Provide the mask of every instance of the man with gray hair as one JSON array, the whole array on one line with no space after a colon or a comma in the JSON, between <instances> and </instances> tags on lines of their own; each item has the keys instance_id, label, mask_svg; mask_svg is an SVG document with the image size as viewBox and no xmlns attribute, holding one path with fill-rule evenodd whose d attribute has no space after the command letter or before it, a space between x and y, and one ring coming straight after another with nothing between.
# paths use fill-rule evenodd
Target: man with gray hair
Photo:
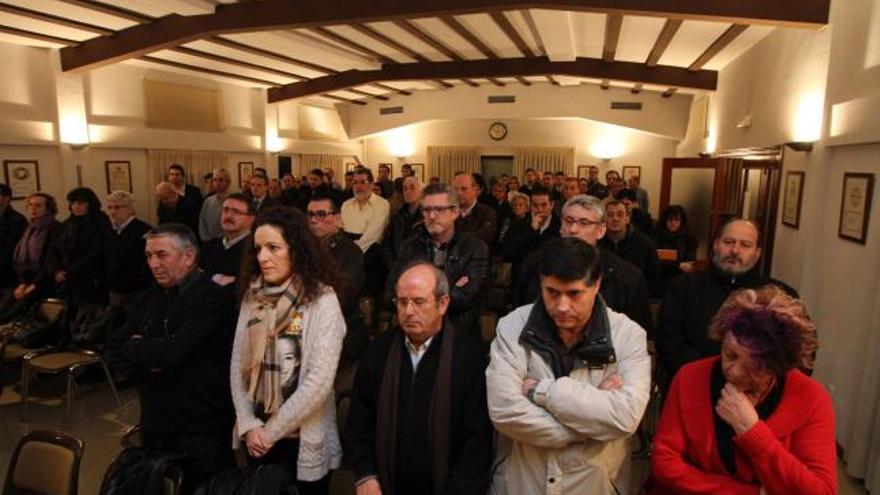
<instances>
[{"instance_id":1,"label":"man with gray hair","mask_svg":"<svg viewBox=\"0 0 880 495\"><path fill-rule=\"evenodd\" d=\"M383 236L382 248L383 260L387 268L393 267L403 242L407 240L415 231L413 226L423 221L420 209L420 202L422 195L423 186L418 178L414 176L407 176L402 181L403 199L404 205L391 216L386 231Z\"/></svg>"},{"instance_id":2,"label":"man with gray hair","mask_svg":"<svg viewBox=\"0 0 880 495\"><path fill-rule=\"evenodd\" d=\"M144 235L153 227L135 217L134 196L129 192L118 190L108 195L106 202L106 210L111 222L112 230L108 231L108 237L106 246L107 280L109 291L109 302L114 305L125 306L134 302L151 287L153 278L144 258L145 240Z\"/></svg>"},{"instance_id":3,"label":"man with gray hair","mask_svg":"<svg viewBox=\"0 0 880 495\"><path fill-rule=\"evenodd\" d=\"M605 302L611 309L625 314L650 333L653 327L649 299L649 292L646 280L638 268L611 252L601 248L599 241L605 234L605 225L606 213L601 201L593 196L577 195L566 202L562 209L560 237L575 237L594 247L598 247L602 260L603 271L600 292ZM515 305L524 305L536 301L540 294L538 271L539 251L527 257L523 263L514 298Z\"/></svg>"},{"instance_id":4,"label":"man with gray hair","mask_svg":"<svg viewBox=\"0 0 880 495\"><path fill-rule=\"evenodd\" d=\"M204 200L199 217L199 237L203 243L223 236L223 231L221 223L221 212L223 201L230 195L231 178L228 170L221 168L213 169L212 182L214 193Z\"/></svg>"},{"instance_id":5,"label":"man with gray hair","mask_svg":"<svg viewBox=\"0 0 880 495\"><path fill-rule=\"evenodd\" d=\"M421 260L405 266L395 284L395 303L400 326L386 332L372 342L361 360L355 379L345 435L347 460L356 472L357 495L446 493L465 494L485 494L489 479L493 433L486 408L485 355L478 343L462 334L445 316L452 304L449 284L442 270L428 261Z\"/></svg>"},{"instance_id":6,"label":"man with gray hair","mask_svg":"<svg viewBox=\"0 0 880 495\"><path fill-rule=\"evenodd\" d=\"M459 199L454 188L441 184L426 186L421 202L421 212L425 223L408 239L402 244L395 265L389 275L385 293L386 300L390 300L399 277L405 267L416 260L425 260L442 270L451 283L451 300L449 312L452 321L460 331L473 336L479 335L478 325L482 304L481 292L488 278L488 248L485 242L472 233L457 231L457 219L459 215Z\"/></svg>"},{"instance_id":7,"label":"man with gray hair","mask_svg":"<svg viewBox=\"0 0 880 495\"><path fill-rule=\"evenodd\" d=\"M229 367L236 317L232 293L215 284L197 265L198 244L194 233L184 225L169 223L152 229L146 235L146 259L156 284L130 312L126 323L116 331L108 346L108 358L123 374L134 377L139 390L143 446L149 451L173 451L185 454L183 494L192 493L199 484L235 464L229 441L235 418L230 392Z\"/></svg>"}]
</instances>

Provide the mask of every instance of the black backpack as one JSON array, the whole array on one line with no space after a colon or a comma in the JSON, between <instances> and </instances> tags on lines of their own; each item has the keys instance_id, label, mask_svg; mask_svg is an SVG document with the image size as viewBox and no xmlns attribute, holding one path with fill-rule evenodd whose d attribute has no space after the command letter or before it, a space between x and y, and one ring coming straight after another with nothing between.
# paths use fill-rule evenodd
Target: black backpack
<instances>
[{"instance_id":1,"label":"black backpack","mask_svg":"<svg viewBox=\"0 0 880 495\"><path fill-rule=\"evenodd\" d=\"M102 482L99 495L165 495L166 483L176 483L178 487L182 478L182 470L180 465L183 455L169 452L155 452L149 453L141 447L128 447L120 453L108 468Z\"/></svg>"},{"instance_id":2,"label":"black backpack","mask_svg":"<svg viewBox=\"0 0 880 495\"><path fill-rule=\"evenodd\" d=\"M298 495L297 491L291 480L288 480L288 469L275 463L256 466L250 465L225 471L204 483L196 490L195 495Z\"/></svg>"}]
</instances>

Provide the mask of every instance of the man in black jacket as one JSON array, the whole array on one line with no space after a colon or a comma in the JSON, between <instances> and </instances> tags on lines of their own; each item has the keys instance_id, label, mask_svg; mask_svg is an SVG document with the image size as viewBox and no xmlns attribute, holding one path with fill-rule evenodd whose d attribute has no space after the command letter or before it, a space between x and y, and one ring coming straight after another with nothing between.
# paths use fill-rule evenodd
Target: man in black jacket
<instances>
[{"instance_id":1,"label":"man in black jacket","mask_svg":"<svg viewBox=\"0 0 880 495\"><path fill-rule=\"evenodd\" d=\"M512 224L501 246L501 251L505 260L512 264L511 280L521 280L522 261L530 254L539 250L547 241L560 237L560 223L559 216L554 212L555 208L554 202L550 191L542 185L535 185L532 190L530 205L531 211L525 222L517 222Z\"/></svg>"},{"instance_id":2,"label":"man in black jacket","mask_svg":"<svg viewBox=\"0 0 880 495\"><path fill-rule=\"evenodd\" d=\"M179 195L175 190L173 185L168 182L160 182L155 189L156 197L159 203L157 209L158 225L162 225L166 223L179 223L185 225L197 233L198 231L200 208L195 202L188 197Z\"/></svg>"},{"instance_id":3,"label":"man in black jacket","mask_svg":"<svg viewBox=\"0 0 880 495\"><path fill-rule=\"evenodd\" d=\"M12 264L13 254L16 246L28 225L27 219L11 206L12 192L6 184L0 184L0 288L13 288L15 281L14 272Z\"/></svg>"},{"instance_id":4,"label":"man in black jacket","mask_svg":"<svg viewBox=\"0 0 880 495\"><path fill-rule=\"evenodd\" d=\"M599 249L602 259L603 270L600 294L608 307L615 311L623 313L638 324L650 334L653 325L651 317L647 284L640 271L634 266L613 253L603 250L598 242L605 234L605 211L600 200L592 196L578 195L567 202L563 208L562 223L560 233L562 237L575 237ZM515 305L519 306L535 302L540 295L539 267L540 251L536 251L527 257L523 264L522 273L517 285L518 289L514 294Z\"/></svg>"},{"instance_id":5,"label":"man in black jacket","mask_svg":"<svg viewBox=\"0 0 880 495\"><path fill-rule=\"evenodd\" d=\"M309 203L307 209L309 228L327 249L338 264L341 272L347 276L343 292L337 293L346 325L346 333L343 343L342 359L349 364L355 361L361 356L369 341L368 331L358 304L358 298L364 285L364 262L362 250L343 232L340 215L341 203L337 194L316 195Z\"/></svg>"},{"instance_id":6,"label":"man in black jacket","mask_svg":"<svg viewBox=\"0 0 880 495\"><path fill-rule=\"evenodd\" d=\"M652 239L631 225L629 211L623 203L617 200L610 200L605 205L607 220L607 231L605 236L600 240L599 245L603 250L612 252L634 265L641 271L647 282L651 297L658 298L662 297L662 281L660 277L660 265L655 244Z\"/></svg>"},{"instance_id":7,"label":"man in black jacket","mask_svg":"<svg viewBox=\"0 0 880 495\"><path fill-rule=\"evenodd\" d=\"M740 219L732 219L722 228L713 245L712 264L708 271L687 273L674 280L668 289L659 309L656 341L659 360L670 380L682 365L702 358L719 354L720 343L709 338L708 329L711 320L731 292L741 289L757 289L770 284L777 285L793 297L798 297L797 291L782 282L762 275L755 268L761 255L759 230L751 221Z\"/></svg>"},{"instance_id":8,"label":"man in black jacket","mask_svg":"<svg viewBox=\"0 0 880 495\"><path fill-rule=\"evenodd\" d=\"M172 184L177 193L181 196L190 199L196 205L198 210L200 210L203 202L203 197L199 188L191 184L187 183L186 173L184 167L178 164L173 164L169 166L167 177L168 182Z\"/></svg>"},{"instance_id":9,"label":"man in black jacket","mask_svg":"<svg viewBox=\"0 0 880 495\"><path fill-rule=\"evenodd\" d=\"M395 286L395 300L400 327L386 332L371 343L357 370L345 434L345 450L348 461L356 471L357 494L452 494L475 495L485 493L488 487L491 463L493 431L487 413L485 376L486 358L478 342L461 333L444 317L451 304L449 283L443 273L429 262L421 261L405 268Z\"/></svg>"},{"instance_id":10,"label":"man in black jacket","mask_svg":"<svg viewBox=\"0 0 880 495\"><path fill-rule=\"evenodd\" d=\"M470 233L458 232L456 220L460 203L454 188L441 184L425 187L421 208L425 223L415 234L403 244L396 263L389 275L385 293L386 302L392 298L397 281L404 267L416 260L426 260L443 270L451 285L449 314L453 324L462 332L478 335L478 325L482 304L481 291L488 279L488 247L481 239Z\"/></svg>"},{"instance_id":11,"label":"man in black jacket","mask_svg":"<svg viewBox=\"0 0 880 495\"><path fill-rule=\"evenodd\" d=\"M236 318L234 301L230 293L215 284L197 267L198 245L194 233L181 224L166 224L153 229L146 236L146 258L157 284L131 312L125 326L120 328L108 346L109 359L135 378L139 389L143 446L148 450L185 453L183 494L190 494L203 481L235 465L231 444L231 434L235 417L229 386L229 366Z\"/></svg>"},{"instance_id":12,"label":"man in black jacket","mask_svg":"<svg viewBox=\"0 0 880 495\"><path fill-rule=\"evenodd\" d=\"M422 224L423 220L420 210L420 203L423 187L419 179L413 176L407 176L402 182L404 205L389 218L389 223L382 240L382 254L384 265L389 270L393 267L404 242L415 233L415 227Z\"/></svg>"},{"instance_id":13,"label":"man in black jacket","mask_svg":"<svg viewBox=\"0 0 880 495\"><path fill-rule=\"evenodd\" d=\"M472 173L460 173L455 176L453 183L459 200L459 216L455 223L455 230L464 233L471 233L482 239L487 246L493 243L497 235L497 220L495 211L491 207L477 201L482 191Z\"/></svg>"},{"instance_id":14,"label":"man in black jacket","mask_svg":"<svg viewBox=\"0 0 880 495\"><path fill-rule=\"evenodd\" d=\"M145 242L144 235L153 227L135 217L133 194L125 191L114 191L107 198L106 208L111 222L112 230L108 230L108 237L106 246L107 282L109 290L109 302L115 305L126 306L134 302L151 287L153 278L144 256Z\"/></svg>"},{"instance_id":15,"label":"man in black jacket","mask_svg":"<svg viewBox=\"0 0 880 495\"><path fill-rule=\"evenodd\" d=\"M240 274L247 238L250 234L256 213L254 203L246 196L240 193L232 193L221 203L221 227L223 236L206 242L200 261L200 266L212 280L220 286L229 286L231 293L235 293L234 284Z\"/></svg>"}]
</instances>

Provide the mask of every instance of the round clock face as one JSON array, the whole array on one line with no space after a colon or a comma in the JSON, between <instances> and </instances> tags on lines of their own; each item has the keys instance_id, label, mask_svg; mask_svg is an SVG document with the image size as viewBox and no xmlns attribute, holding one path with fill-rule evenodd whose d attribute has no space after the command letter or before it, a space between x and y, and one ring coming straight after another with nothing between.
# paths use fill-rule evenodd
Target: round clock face
<instances>
[{"instance_id":1,"label":"round clock face","mask_svg":"<svg viewBox=\"0 0 880 495\"><path fill-rule=\"evenodd\" d=\"M498 122L491 124L489 130L489 134L492 139L497 140L501 140L506 136L507 132L507 128L505 124Z\"/></svg>"}]
</instances>

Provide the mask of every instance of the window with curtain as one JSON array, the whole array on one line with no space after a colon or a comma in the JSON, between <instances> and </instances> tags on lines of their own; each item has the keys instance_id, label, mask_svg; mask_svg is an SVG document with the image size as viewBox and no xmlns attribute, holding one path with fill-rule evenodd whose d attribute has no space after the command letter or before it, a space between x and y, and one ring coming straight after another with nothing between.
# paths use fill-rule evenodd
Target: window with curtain
<instances>
[{"instance_id":1,"label":"window with curtain","mask_svg":"<svg viewBox=\"0 0 880 495\"><path fill-rule=\"evenodd\" d=\"M344 163L347 162L357 161L352 156L340 155L316 154L300 154L296 156L293 168L293 173L297 176L304 176L311 170L318 168L322 169L331 168L334 174L334 181L341 183L344 176Z\"/></svg>"},{"instance_id":2,"label":"window with curtain","mask_svg":"<svg viewBox=\"0 0 880 495\"><path fill-rule=\"evenodd\" d=\"M149 149L147 155L148 174L154 181L154 185L166 179L166 174L169 166L175 163L181 165L186 170L187 182L202 189L204 175L216 168L227 168L234 178L237 174L237 170L231 169L229 161L229 153L218 151L195 150ZM154 195L150 194L148 198L149 212L146 212L154 225L157 221L156 214L157 204Z\"/></svg>"},{"instance_id":3,"label":"window with curtain","mask_svg":"<svg viewBox=\"0 0 880 495\"><path fill-rule=\"evenodd\" d=\"M426 180L430 177L436 176L440 178L441 182L450 183L457 172L462 172L479 173L481 168L481 156L480 149L475 147L449 146L427 146L427 175Z\"/></svg>"},{"instance_id":4,"label":"window with curtain","mask_svg":"<svg viewBox=\"0 0 880 495\"><path fill-rule=\"evenodd\" d=\"M513 167L514 173L521 181L525 174L525 170L529 168L542 172L554 172L561 171L568 175L574 175L575 147L523 147L515 149Z\"/></svg>"}]
</instances>

